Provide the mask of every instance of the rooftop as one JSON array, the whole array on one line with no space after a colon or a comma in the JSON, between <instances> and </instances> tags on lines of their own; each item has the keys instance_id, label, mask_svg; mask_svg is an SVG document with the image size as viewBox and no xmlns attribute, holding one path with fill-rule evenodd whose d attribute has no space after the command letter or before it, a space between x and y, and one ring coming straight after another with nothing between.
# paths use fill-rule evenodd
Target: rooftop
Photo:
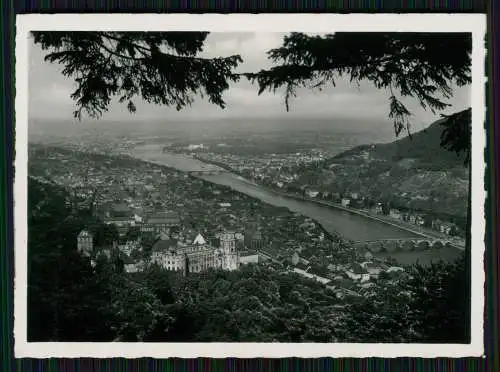
<instances>
[{"instance_id":1,"label":"rooftop","mask_svg":"<svg viewBox=\"0 0 500 372\"><path fill-rule=\"evenodd\" d=\"M78 237L80 238L89 237L93 237L93 236L90 232L86 230L83 230L79 233Z\"/></svg>"},{"instance_id":2,"label":"rooftop","mask_svg":"<svg viewBox=\"0 0 500 372\"><path fill-rule=\"evenodd\" d=\"M242 257L256 255L258 254L258 252L254 250L243 250L245 251L240 251L239 255L241 256L239 257Z\"/></svg>"},{"instance_id":3,"label":"rooftop","mask_svg":"<svg viewBox=\"0 0 500 372\"><path fill-rule=\"evenodd\" d=\"M204 238L201 234L198 234L195 239L194 238L193 244L198 245L203 245L207 244L206 240Z\"/></svg>"},{"instance_id":4,"label":"rooftop","mask_svg":"<svg viewBox=\"0 0 500 372\"><path fill-rule=\"evenodd\" d=\"M160 239L153 245L152 250L155 251L166 251L168 250L177 248L177 240L173 239L162 240Z\"/></svg>"},{"instance_id":5,"label":"rooftop","mask_svg":"<svg viewBox=\"0 0 500 372\"><path fill-rule=\"evenodd\" d=\"M117 221L122 222L127 222L131 219L129 217L123 216L114 216L116 217L111 216L109 217L104 217L104 221L107 222Z\"/></svg>"},{"instance_id":6,"label":"rooftop","mask_svg":"<svg viewBox=\"0 0 500 372\"><path fill-rule=\"evenodd\" d=\"M112 205L111 208L114 212L130 212L130 210L131 210L129 206L123 203L116 203Z\"/></svg>"},{"instance_id":7,"label":"rooftop","mask_svg":"<svg viewBox=\"0 0 500 372\"><path fill-rule=\"evenodd\" d=\"M147 223L179 223L180 221L180 217L178 213L176 212L172 212L168 211L170 212L161 212L149 217L147 220Z\"/></svg>"}]
</instances>

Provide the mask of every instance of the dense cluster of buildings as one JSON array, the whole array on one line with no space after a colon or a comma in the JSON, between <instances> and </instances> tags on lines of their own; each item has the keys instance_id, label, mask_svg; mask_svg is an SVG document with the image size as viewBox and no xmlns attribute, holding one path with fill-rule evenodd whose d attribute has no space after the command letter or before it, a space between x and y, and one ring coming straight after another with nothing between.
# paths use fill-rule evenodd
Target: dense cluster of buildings
<instances>
[{"instance_id":1,"label":"dense cluster of buildings","mask_svg":"<svg viewBox=\"0 0 500 372\"><path fill-rule=\"evenodd\" d=\"M96 259L100 254L110 258L114 255L125 259L125 271L134 272L141 270L149 263L158 265L167 270L179 272L185 275L190 272L199 273L211 268L231 271L239 268L241 264L259 263L259 255L258 251L237 250L237 241L235 232L228 231L218 234L218 244L213 244L209 242L199 233L193 241L186 242L179 240L159 237L155 242L152 248L151 256L147 258L143 257L135 260L131 259L133 250L142 250L140 239L133 241L129 241L124 244L113 243L112 247L97 247L94 243L94 235L84 228L77 237L77 249L84 257L89 257L94 264Z\"/></svg>"},{"instance_id":2,"label":"dense cluster of buildings","mask_svg":"<svg viewBox=\"0 0 500 372\"><path fill-rule=\"evenodd\" d=\"M366 291L375 286L378 281L383 278L385 285L396 284L406 273L402 267L391 265L387 262L377 258L367 251L361 259L350 262L346 262L334 264L329 264L325 270L318 270L313 263L302 257L296 252L284 262L287 271L316 281L324 285L328 288L334 291L339 298L346 296L363 296Z\"/></svg>"},{"instance_id":3,"label":"dense cluster of buildings","mask_svg":"<svg viewBox=\"0 0 500 372\"><path fill-rule=\"evenodd\" d=\"M238 233L230 230L217 233L210 239L206 239L200 232L192 239L192 233L183 226L179 212L169 210L157 211L146 217L138 216L126 203L113 203L98 209L99 216L105 225L113 225L116 229L119 236L112 246L97 247L92 233L86 229L81 231L77 238L78 251L85 256L90 257L94 263L95 258L101 254L109 258L114 255L119 255L125 262L125 270L129 272L140 271L146 266L146 262L156 264L167 270L176 271L185 274L189 272L200 272L210 269L236 270L241 264L259 263L259 249L265 249L262 234L255 226L251 226L246 234ZM143 240L154 241L149 258L142 255L143 248ZM129 236L133 229L136 233L134 239Z\"/></svg>"},{"instance_id":4,"label":"dense cluster of buildings","mask_svg":"<svg viewBox=\"0 0 500 372\"><path fill-rule=\"evenodd\" d=\"M273 240L285 235L293 239L301 239L304 234L297 234L297 229L291 225L302 223L306 217L295 217L291 212L265 204L245 195L172 169L126 157L116 157L83 153L77 151L51 147L47 152L45 147L35 147L30 158L30 176L41 181L47 180L62 186L70 192L66 205L76 210L90 210L106 223L115 225L121 234L125 234L129 226L139 226L145 233L156 225L155 229L166 229L169 224L176 223L179 218L182 225L200 231L212 231L227 228L243 233L246 227L260 217L259 228L266 237ZM289 223L278 226L274 222L278 216ZM165 223L163 227L155 221L164 219ZM314 236L319 232L309 231ZM164 211L176 211L171 214Z\"/></svg>"},{"instance_id":5,"label":"dense cluster of buildings","mask_svg":"<svg viewBox=\"0 0 500 372\"><path fill-rule=\"evenodd\" d=\"M77 239L79 252L95 263L100 255L110 258L117 255L122 261L126 272L138 272L155 263L168 270L181 273L200 272L212 268L234 270L245 264L257 264L276 265L276 269L286 271L288 266L284 261L296 251L308 262L303 275L335 280L334 272L324 272L329 264L343 264L359 261L352 247L338 245L337 239L324 231L320 225L303 215L262 203L230 189L209 183L181 172L127 158L119 158L54 149L45 156L29 158L34 169L30 176L51 180L72 192L67 203L79 210L88 208L104 225L116 227L117 235L113 242L102 243L100 234L89 227L81 231ZM345 280L352 281L347 274L342 274ZM290 271L302 270L299 265Z\"/></svg>"},{"instance_id":6,"label":"dense cluster of buildings","mask_svg":"<svg viewBox=\"0 0 500 372\"><path fill-rule=\"evenodd\" d=\"M308 165L320 162L325 159L326 153L320 150L314 150L306 152L255 155L250 156L231 154L223 154L207 151L196 153L195 157L203 161L216 164L222 164L239 173L246 173L256 179L266 179L270 173L274 174L274 178L279 182L286 183L297 179L298 174L290 174L284 170L291 170L298 166Z\"/></svg>"},{"instance_id":7,"label":"dense cluster of buildings","mask_svg":"<svg viewBox=\"0 0 500 372\"><path fill-rule=\"evenodd\" d=\"M158 238L153 245L149 259L130 260L132 251L142 249L140 239L122 244L114 243L112 247L95 247L93 234L87 230L82 230L77 238L78 251L83 255L90 258L93 263L100 254L110 258L114 256L129 258L124 265L125 271L132 272L143 271L149 264L155 264L167 270L177 272L183 275L190 273L198 273L211 269L218 269L230 271L238 269L241 265L250 264L257 264L270 258L277 264L277 269L296 274L318 281L337 293L338 298L346 295L357 296L362 295L363 291L372 287L381 274L385 275L389 281L397 282L403 273L403 268L392 266L368 253L364 254L364 262L341 260L322 269L314 260L301 257L297 251L285 259L277 260L267 256L258 248L266 248L260 235L249 230L247 237L232 231L225 231L215 235L215 239L207 239L200 232L191 240L171 238L170 230L161 229L156 230L157 225L153 223L153 231L159 231ZM164 221L152 220L164 227Z\"/></svg>"}]
</instances>

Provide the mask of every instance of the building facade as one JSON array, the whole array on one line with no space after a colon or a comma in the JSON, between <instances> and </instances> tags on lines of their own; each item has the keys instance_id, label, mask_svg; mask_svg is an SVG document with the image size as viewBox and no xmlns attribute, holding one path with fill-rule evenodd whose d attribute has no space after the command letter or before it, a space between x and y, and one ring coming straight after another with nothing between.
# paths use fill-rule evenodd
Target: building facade
<instances>
[{"instance_id":1,"label":"building facade","mask_svg":"<svg viewBox=\"0 0 500 372\"><path fill-rule=\"evenodd\" d=\"M239 266L238 257L238 253L236 249L236 242L235 233L231 232L226 232L220 235L220 247L222 259L222 268L225 270L236 270Z\"/></svg>"},{"instance_id":2,"label":"building facade","mask_svg":"<svg viewBox=\"0 0 500 372\"><path fill-rule=\"evenodd\" d=\"M264 249L265 245L265 243L261 232L260 231L248 230L249 231L245 232L244 238L244 242L245 246L248 250L260 250Z\"/></svg>"},{"instance_id":3,"label":"building facade","mask_svg":"<svg viewBox=\"0 0 500 372\"><path fill-rule=\"evenodd\" d=\"M141 232L150 234L155 235L159 235L163 233L168 233L171 228L180 226L180 217L178 213L174 212L163 212L152 216L148 218L144 222L141 227Z\"/></svg>"},{"instance_id":4,"label":"building facade","mask_svg":"<svg viewBox=\"0 0 500 372\"><path fill-rule=\"evenodd\" d=\"M347 198L343 198L341 201L341 205L345 207L348 207L350 204L351 200Z\"/></svg>"},{"instance_id":5,"label":"building facade","mask_svg":"<svg viewBox=\"0 0 500 372\"><path fill-rule=\"evenodd\" d=\"M257 264L259 261L259 257L258 252L254 251L242 251L244 252L239 252L239 263L240 265L253 264Z\"/></svg>"},{"instance_id":6,"label":"building facade","mask_svg":"<svg viewBox=\"0 0 500 372\"><path fill-rule=\"evenodd\" d=\"M173 249L166 252L153 252L152 261L162 267L168 270L175 271L180 271L184 272L186 269L187 258L183 251L176 250Z\"/></svg>"},{"instance_id":7,"label":"building facade","mask_svg":"<svg viewBox=\"0 0 500 372\"><path fill-rule=\"evenodd\" d=\"M84 256L90 257L93 252L94 248L93 241L93 236L90 232L86 230L82 230L77 237L77 248L78 252Z\"/></svg>"}]
</instances>

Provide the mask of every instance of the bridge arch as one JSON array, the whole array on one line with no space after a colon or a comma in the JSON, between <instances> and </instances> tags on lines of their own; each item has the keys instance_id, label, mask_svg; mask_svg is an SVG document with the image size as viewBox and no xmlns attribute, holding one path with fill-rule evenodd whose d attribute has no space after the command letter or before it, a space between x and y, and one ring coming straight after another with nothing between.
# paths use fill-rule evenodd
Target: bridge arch
<instances>
[{"instance_id":1,"label":"bridge arch","mask_svg":"<svg viewBox=\"0 0 500 372\"><path fill-rule=\"evenodd\" d=\"M382 241L375 241L370 244L369 243L371 251L376 253L384 251L384 245Z\"/></svg>"},{"instance_id":2,"label":"bridge arch","mask_svg":"<svg viewBox=\"0 0 500 372\"><path fill-rule=\"evenodd\" d=\"M424 251L429 250L429 249L431 245L429 241L427 240L421 240L416 243L416 249L419 251Z\"/></svg>"},{"instance_id":3,"label":"bridge arch","mask_svg":"<svg viewBox=\"0 0 500 372\"><path fill-rule=\"evenodd\" d=\"M443 249L444 247L444 245L442 241L441 240L437 240L432 243L432 249L436 250Z\"/></svg>"},{"instance_id":4,"label":"bridge arch","mask_svg":"<svg viewBox=\"0 0 500 372\"><path fill-rule=\"evenodd\" d=\"M442 249L446 247L454 247L453 243L448 240L443 239L421 238L403 239L389 239L374 241L359 242L355 244L355 247L363 251L369 251L373 253L386 252L390 253L399 252L422 251Z\"/></svg>"},{"instance_id":5,"label":"bridge arch","mask_svg":"<svg viewBox=\"0 0 500 372\"><path fill-rule=\"evenodd\" d=\"M401 245L400 241L392 240L390 240L386 242L384 246L386 251L390 253L392 253L398 251L399 249L400 243Z\"/></svg>"},{"instance_id":6,"label":"bridge arch","mask_svg":"<svg viewBox=\"0 0 500 372\"><path fill-rule=\"evenodd\" d=\"M407 241L402 241L401 246L401 250L404 252L410 252L415 250L415 242L411 240L405 240Z\"/></svg>"}]
</instances>

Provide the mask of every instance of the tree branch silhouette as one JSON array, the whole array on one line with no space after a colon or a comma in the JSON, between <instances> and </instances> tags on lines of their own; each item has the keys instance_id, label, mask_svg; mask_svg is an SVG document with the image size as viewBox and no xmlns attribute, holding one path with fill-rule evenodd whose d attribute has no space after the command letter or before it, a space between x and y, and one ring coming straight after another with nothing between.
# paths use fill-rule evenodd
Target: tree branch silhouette
<instances>
[{"instance_id":1,"label":"tree branch silhouette","mask_svg":"<svg viewBox=\"0 0 500 372\"><path fill-rule=\"evenodd\" d=\"M284 99L287 110L289 110L290 99L296 96L298 87L305 87L311 89L321 89L328 85L336 86L336 79L346 76L352 83L364 81L371 82L377 89L386 89L390 92L389 101L389 115L393 120L396 136L405 128L409 134L411 113L403 103L402 98L409 97L417 99L421 106L435 113L450 106L446 101L453 96L452 84L462 86L471 83L470 67L471 63L471 35L464 33L382 33L376 32L366 33L350 32L330 34L325 36L309 36L302 33L292 33L284 38L283 45L268 52L269 59L276 65L267 70L244 74L250 81L259 84L259 95L266 91L275 92L280 88L285 88Z\"/></svg>"},{"instance_id":2,"label":"tree branch silhouette","mask_svg":"<svg viewBox=\"0 0 500 372\"><path fill-rule=\"evenodd\" d=\"M76 87L71 97L76 103L75 118L81 119L84 110L91 118L99 118L107 110L112 98L117 95L120 102L127 102L127 107L130 112L136 112L136 107L133 99L139 97L149 103L173 106L178 110L193 103L195 96L207 97L210 102L222 108L226 106L222 96L229 87L229 83L238 81L240 77L232 72L242 60L238 54L222 58L201 58L196 55L203 50L203 45L208 33L203 32L50 32L33 32L34 42L49 52L45 57L46 61L58 63L64 66L63 75L75 78Z\"/></svg>"}]
</instances>

